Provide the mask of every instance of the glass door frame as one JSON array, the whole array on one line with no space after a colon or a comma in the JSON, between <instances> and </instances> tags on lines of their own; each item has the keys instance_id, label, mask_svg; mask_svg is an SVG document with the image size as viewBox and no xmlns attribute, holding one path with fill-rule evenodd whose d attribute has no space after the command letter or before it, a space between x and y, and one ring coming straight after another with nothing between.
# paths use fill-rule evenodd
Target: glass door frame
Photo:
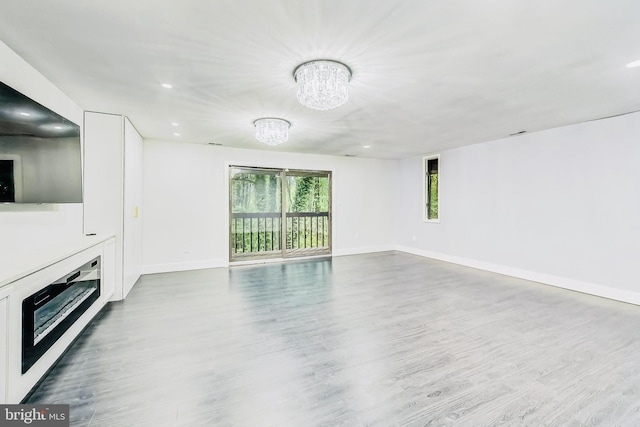
<instances>
[{"instance_id":1,"label":"glass door frame","mask_svg":"<svg viewBox=\"0 0 640 427\"><path fill-rule=\"evenodd\" d=\"M332 171L296 169L249 166L245 166L234 164L228 164L228 223L229 259L230 263L268 259L289 259L318 256L331 256L332 252L332 175ZM233 233L234 219L232 210L233 206L232 172L234 169L253 170L257 172L278 172L280 177L280 251L276 253L258 252L234 256L234 244ZM328 203L327 226L327 247L316 250L310 250L306 255L303 250L293 253L287 249L287 208L288 204L287 197L288 191L287 176L327 177L328 181Z\"/></svg>"}]
</instances>

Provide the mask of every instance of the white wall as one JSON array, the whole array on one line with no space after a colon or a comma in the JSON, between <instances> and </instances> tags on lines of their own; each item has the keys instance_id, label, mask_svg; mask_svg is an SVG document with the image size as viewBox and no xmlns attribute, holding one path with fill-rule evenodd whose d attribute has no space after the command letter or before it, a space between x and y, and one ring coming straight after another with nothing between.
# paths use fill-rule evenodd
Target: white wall
<instances>
[{"instance_id":1,"label":"white wall","mask_svg":"<svg viewBox=\"0 0 640 427\"><path fill-rule=\"evenodd\" d=\"M82 236L82 204L16 205L0 205L0 258L11 256L30 250L35 246L48 245L57 239ZM4 44L0 41L0 80L50 109L78 124L82 125L82 109L37 71Z\"/></svg>"},{"instance_id":2,"label":"white wall","mask_svg":"<svg viewBox=\"0 0 640 427\"><path fill-rule=\"evenodd\" d=\"M143 259L146 272L165 271L228 265L228 211L227 168L228 164L250 166L277 167L296 169L329 170L333 172L333 251L335 255L392 249L394 244L392 199L395 190L393 182L398 161L270 152L259 150L247 150L205 145L149 140L145 140L143 154L144 184Z\"/></svg>"},{"instance_id":3,"label":"white wall","mask_svg":"<svg viewBox=\"0 0 640 427\"><path fill-rule=\"evenodd\" d=\"M640 113L559 128L441 152L440 165L441 224L422 223L422 158L411 158L401 161L400 192L398 200L398 243L403 250L621 300L640 303L640 283L636 266L640 248Z\"/></svg>"}]
</instances>

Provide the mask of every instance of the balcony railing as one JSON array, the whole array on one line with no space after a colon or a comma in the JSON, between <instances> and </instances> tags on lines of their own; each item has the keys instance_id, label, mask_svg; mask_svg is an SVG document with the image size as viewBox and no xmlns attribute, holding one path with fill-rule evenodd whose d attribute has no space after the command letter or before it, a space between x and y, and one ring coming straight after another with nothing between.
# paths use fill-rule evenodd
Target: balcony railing
<instances>
[{"instance_id":1,"label":"balcony railing","mask_svg":"<svg viewBox=\"0 0 640 427\"><path fill-rule=\"evenodd\" d=\"M286 212L286 227L283 238L282 225L282 214L278 212L271 213L232 213L231 234L231 248L234 255L246 255L262 253L282 253L282 239L284 238L286 251L292 252L305 251L316 251L329 248L329 212Z\"/></svg>"}]
</instances>

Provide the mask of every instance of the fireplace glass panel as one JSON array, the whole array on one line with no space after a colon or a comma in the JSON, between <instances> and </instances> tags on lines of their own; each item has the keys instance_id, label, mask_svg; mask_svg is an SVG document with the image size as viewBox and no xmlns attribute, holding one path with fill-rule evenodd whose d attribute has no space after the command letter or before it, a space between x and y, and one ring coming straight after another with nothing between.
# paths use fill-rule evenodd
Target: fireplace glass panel
<instances>
[{"instance_id":1,"label":"fireplace glass panel","mask_svg":"<svg viewBox=\"0 0 640 427\"><path fill-rule=\"evenodd\" d=\"M24 300L22 305L23 311L22 345L23 349L22 369L24 373L48 350L100 296L100 257L97 257L60 279L34 294Z\"/></svg>"}]
</instances>

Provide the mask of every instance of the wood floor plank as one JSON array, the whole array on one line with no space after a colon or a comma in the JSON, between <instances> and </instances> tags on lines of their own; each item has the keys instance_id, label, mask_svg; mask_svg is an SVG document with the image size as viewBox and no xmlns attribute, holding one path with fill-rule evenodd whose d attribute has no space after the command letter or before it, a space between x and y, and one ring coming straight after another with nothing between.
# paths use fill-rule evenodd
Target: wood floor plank
<instances>
[{"instance_id":1,"label":"wood floor plank","mask_svg":"<svg viewBox=\"0 0 640 427\"><path fill-rule=\"evenodd\" d=\"M640 426L640 307L397 252L386 252L335 258L143 276L125 301L111 304L83 334L27 400L31 403L70 403L72 426L554 426Z\"/></svg>"}]
</instances>

